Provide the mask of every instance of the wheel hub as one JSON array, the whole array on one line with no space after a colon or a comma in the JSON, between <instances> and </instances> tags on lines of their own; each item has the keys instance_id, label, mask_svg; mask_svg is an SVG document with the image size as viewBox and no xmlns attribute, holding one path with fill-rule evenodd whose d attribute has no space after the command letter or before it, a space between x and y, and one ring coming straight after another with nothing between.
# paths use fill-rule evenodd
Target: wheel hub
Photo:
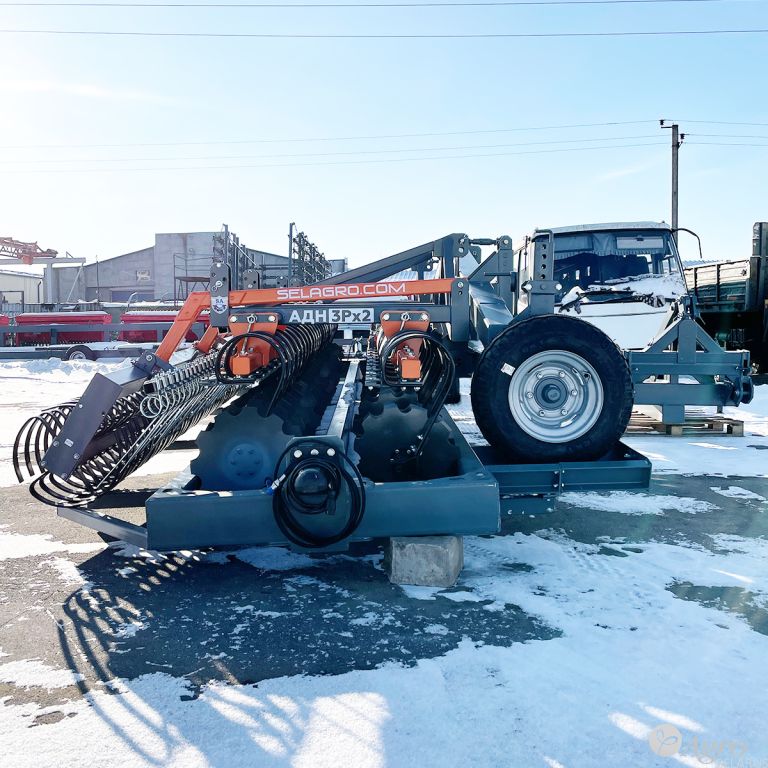
<instances>
[{"instance_id":1,"label":"wheel hub","mask_svg":"<svg viewBox=\"0 0 768 768\"><path fill-rule=\"evenodd\" d=\"M541 380L535 388L533 394L536 401L541 407L548 408L557 408L562 406L568 399L568 391L560 379L550 377Z\"/></svg>"},{"instance_id":2,"label":"wheel hub","mask_svg":"<svg viewBox=\"0 0 768 768\"><path fill-rule=\"evenodd\" d=\"M510 408L521 428L534 437L544 442L555 443L567 442L582 436L597 422L603 407L604 395L601 382L593 366L579 355L565 350L548 350L530 357L514 370L510 380L508 397Z\"/></svg>"}]
</instances>

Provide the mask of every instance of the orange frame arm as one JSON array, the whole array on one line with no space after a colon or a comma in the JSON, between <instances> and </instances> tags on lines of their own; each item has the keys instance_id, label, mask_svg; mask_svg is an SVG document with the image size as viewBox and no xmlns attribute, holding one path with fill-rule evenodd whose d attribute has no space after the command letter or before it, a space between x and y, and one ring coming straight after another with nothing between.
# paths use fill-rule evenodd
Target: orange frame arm
<instances>
[{"instance_id":1,"label":"orange frame arm","mask_svg":"<svg viewBox=\"0 0 768 768\"><path fill-rule=\"evenodd\" d=\"M266 306L304 302L308 302L368 299L372 300L433 294L451 294L454 279L438 279L328 285L314 285L286 288L238 290L229 292L229 306L262 305ZM194 292L189 295L155 354L158 358L167 362L184 338L203 310L210 308L210 294L206 292Z\"/></svg>"}]
</instances>

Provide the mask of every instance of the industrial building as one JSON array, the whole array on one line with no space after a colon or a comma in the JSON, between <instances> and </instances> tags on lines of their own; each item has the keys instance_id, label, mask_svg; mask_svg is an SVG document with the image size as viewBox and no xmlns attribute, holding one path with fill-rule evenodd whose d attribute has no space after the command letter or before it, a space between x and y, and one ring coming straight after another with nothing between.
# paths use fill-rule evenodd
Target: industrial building
<instances>
[{"instance_id":1,"label":"industrial building","mask_svg":"<svg viewBox=\"0 0 768 768\"><path fill-rule=\"evenodd\" d=\"M215 255L221 253L228 238L231 246L242 249L259 273L263 285L272 285L279 275L288 275L289 257L246 247L226 230L222 232L156 233L154 246L75 267L51 269L44 301L51 303L67 303L79 300L107 302L146 301L183 301L190 291L207 289L211 264ZM329 259L330 274L336 274L346 269L346 259Z\"/></svg>"},{"instance_id":2,"label":"industrial building","mask_svg":"<svg viewBox=\"0 0 768 768\"><path fill-rule=\"evenodd\" d=\"M0 269L0 313L11 311L21 311L28 305L41 303L44 297L43 278L42 273L36 273L28 270L24 271L12 269Z\"/></svg>"}]
</instances>

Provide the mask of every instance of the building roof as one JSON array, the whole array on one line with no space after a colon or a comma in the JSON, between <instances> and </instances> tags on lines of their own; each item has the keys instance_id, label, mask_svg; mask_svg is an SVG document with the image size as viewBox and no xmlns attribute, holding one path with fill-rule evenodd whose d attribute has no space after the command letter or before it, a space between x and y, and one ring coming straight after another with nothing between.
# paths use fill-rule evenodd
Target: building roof
<instances>
[{"instance_id":1,"label":"building roof","mask_svg":"<svg viewBox=\"0 0 768 768\"><path fill-rule=\"evenodd\" d=\"M149 251L153 251L155 245L151 245L144 248L129 252L112 256L101 258L96 258L95 260L83 265L84 268L96 268L97 264L103 264L110 261L128 256L131 256Z\"/></svg>"},{"instance_id":2,"label":"building roof","mask_svg":"<svg viewBox=\"0 0 768 768\"><path fill-rule=\"evenodd\" d=\"M6 275L26 278L43 279L43 273L38 273L28 272L20 270L8 269L0 269L0 275Z\"/></svg>"}]
</instances>

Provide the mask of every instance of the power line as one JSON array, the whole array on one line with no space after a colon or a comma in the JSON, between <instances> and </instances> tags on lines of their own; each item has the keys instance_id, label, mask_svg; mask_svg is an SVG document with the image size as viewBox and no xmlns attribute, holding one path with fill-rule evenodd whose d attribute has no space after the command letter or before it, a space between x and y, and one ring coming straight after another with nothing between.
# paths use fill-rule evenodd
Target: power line
<instances>
[{"instance_id":1,"label":"power line","mask_svg":"<svg viewBox=\"0 0 768 768\"><path fill-rule=\"evenodd\" d=\"M0 149L36 149L154 147L187 146L258 144L272 143L327 142L437 137L525 132L632 125L658 122L654 120L633 120L589 123L553 125L453 131L347 136L331 137L312 137L268 138L233 140L191 141L124 143L100 144L73 144L3 145Z\"/></svg>"},{"instance_id":2,"label":"power line","mask_svg":"<svg viewBox=\"0 0 768 768\"><path fill-rule=\"evenodd\" d=\"M338 40L367 39L390 40L413 39L487 39L560 38L660 37L764 34L768 32L766 28L751 29L670 30L632 31L554 32L524 33L383 33L271 33L151 31L101 30L5 29L0 29L0 34L42 35L63 36L100 36L123 37L253 39L321 39Z\"/></svg>"},{"instance_id":3,"label":"power line","mask_svg":"<svg viewBox=\"0 0 768 768\"><path fill-rule=\"evenodd\" d=\"M761 2L761 0L500 0L496 2L490 0L475 2L423 2L407 3L403 2L341 3L307 3L303 2L275 3L187 3L143 2L136 3L120 2L60 2L1 2L0 7L71 7L144 9L151 8L170 9L174 8L233 9L363 9L404 9L481 7L486 8L520 6L605 5L734 2Z\"/></svg>"},{"instance_id":4,"label":"power line","mask_svg":"<svg viewBox=\"0 0 768 768\"><path fill-rule=\"evenodd\" d=\"M476 135L496 135L506 133L519 133L573 129L614 127L657 123L656 119L648 120L610 121L589 123L525 126L454 131L356 135L345 136L285 137L189 141L155 142L80 143L60 144L28 144L0 145L0 150L49 149L99 149L204 146L225 146L259 144L324 143L415 138L429 138ZM768 139L768 135L692 133L688 131L687 136L734 138L764 138ZM768 127L768 123L691 120L685 120L690 123L747 126L764 126ZM595 139L588 138L568 140L552 140L551 143L614 140L614 137L600 137ZM616 137L615 140L622 140L636 137ZM305 153L315 155L319 155L324 153ZM390 151L412 151L403 149Z\"/></svg>"},{"instance_id":5,"label":"power line","mask_svg":"<svg viewBox=\"0 0 768 768\"><path fill-rule=\"evenodd\" d=\"M96 162L100 163L113 162L150 162L214 160L239 160L252 159L320 157L362 155L369 154L386 154L451 151L559 144L572 144L611 141L623 141L656 138L656 134L626 136L610 136L595 138L566 139L511 143L438 147L397 148L352 150L325 152L279 153L252 155L225 155L178 157L96 158L83 159L77 158L32 159L12 160L0 159L0 164Z\"/></svg>"},{"instance_id":6,"label":"power line","mask_svg":"<svg viewBox=\"0 0 768 768\"><path fill-rule=\"evenodd\" d=\"M657 146L666 146L666 142L650 142L600 146L518 151L514 152L466 154L428 157L386 158L289 163L258 164L248 165L186 166L130 168L46 169L19 170L4 171L8 173L112 173L146 171L174 171L279 168L292 168L318 166L354 165L450 160L455 159L497 157L569 152L590 151Z\"/></svg>"},{"instance_id":7,"label":"power line","mask_svg":"<svg viewBox=\"0 0 768 768\"><path fill-rule=\"evenodd\" d=\"M722 121L700 120L682 120L678 122L683 122L701 124L719 125L738 126L753 126L768 127L768 122L744 122Z\"/></svg>"},{"instance_id":8,"label":"power line","mask_svg":"<svg viewBox=\"0 0 768 768\"><path fill-rule=\"evenodd\" d=\"M768 135L735 134L720 134L698 133L687 132L686 136L708 137L713 138L751 138L768 139Z\"/></svg>"},{"instance_id":9,"label":"power line","mask_svg":"<svg viewBox=\"0 0 768 768\"><path fill-rule=\"evenodd\" d=\"M667 146L666 142L657 141L584 147L567 147L509 152L477 153L437 156L394 158L374 158L346 160L317 161L294 163L271 163L224 165L184 166L161 166L124 168L14 169L3 171L8 174L105 173L169 171L241 170L246 169L291 168L331 166L399 163L449 160L460 159L505 157L570 152L597 151L643 147ZM768 148L768 144L748 143L731 143L686 141L686 145L695 146L719 146Z\"/></svg>"},{"instance_id":10,"label":"power line","mask_svg":"<svg viewBox=\"0 0 768 768\"><path fill-rule=\"evenodd\" d=\"M754 143L732 142L705 142L693 141L689 144L703 146L701 145L718 146L743 147L768 147L768 143ZM686 142L687 145L690 142Z\"/></svg>"}]
</instances>

